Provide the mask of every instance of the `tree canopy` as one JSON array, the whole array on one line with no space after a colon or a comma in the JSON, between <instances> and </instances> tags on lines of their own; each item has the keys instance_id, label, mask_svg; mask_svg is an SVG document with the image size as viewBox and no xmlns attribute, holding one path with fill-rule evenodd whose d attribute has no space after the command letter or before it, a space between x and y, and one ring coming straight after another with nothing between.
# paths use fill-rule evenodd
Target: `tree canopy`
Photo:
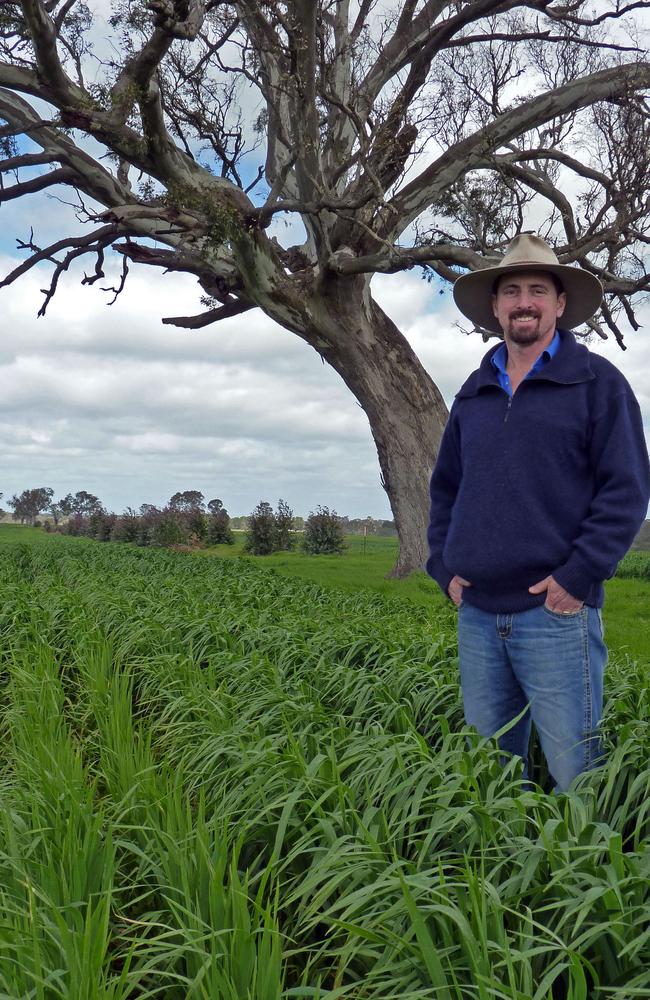
<instances>
[{"instance_id":1,"label":"tree canopy","mask_svg":"<svg viewBox=\"0 0 650 1000\"><path fill-rule=\"evenodd\" d=\"M54 490L49 487L42 487L23 490L20 494L14 496L7 502L13 510L12 519L33 524L38 514L47 509L54 494Z\"/></svg>"},{"instance_id":2,"label":"tree canopy","mask_svg":"<svg viewBox=\"0 0 650 1000\"><path fill-rule=\"evenodd\" d=\"M371 275L419 267L435 283L495 262L517 230L531 227L553 242L562 263L576 263L600 277L607 293L601 314L589 324L593 333L623 341L625 326L638 327L634 300L650 288L647 263L650 126L647 97L650 75L641 28L650 0L271 0L119 0L93 8L80 0L8 0L0 12L0 203L40 192L73 188L78 224L50 246L41 246L35 230L18 242L27 257L0 284L12 283L37 264L52 268L40 311L44 313L61 277L77 259L90 254L94 265L82 280L90 285L104 279L109 248L119 255L122 270L110 292L119 295L132 262L195 274L202 288L202 309L191 317L165 317L164 322L194 329L258 307L311 345L340 373L368 416L401 542L400 573L423 564L427 476L447 414L443 400L399 330L371 296ZM98 29L97 16L105 12L110 38Z\"/></svg>"}]
</instances>

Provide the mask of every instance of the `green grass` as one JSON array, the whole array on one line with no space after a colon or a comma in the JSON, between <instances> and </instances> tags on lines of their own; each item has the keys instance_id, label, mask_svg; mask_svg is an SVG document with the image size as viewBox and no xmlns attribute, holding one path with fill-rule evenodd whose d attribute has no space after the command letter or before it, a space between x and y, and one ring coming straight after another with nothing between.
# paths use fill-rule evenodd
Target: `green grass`
<instances>
[{"instance_id":1,"label":"green grass","mask_svg":"<svg viewBox=\"0 0 650 1000\"><path fill-rule=\"evenodd\" d=\"M347 551L342 556L308 556L298 550L261 557L245 556L250 563L272 568L281 575L307 580L349 592L365 589L390 597L399 597L419 606L439 608L447 604L436 583L424 573L418 573L405 580L385 579L397 559L398 544L396 538L370 536L365 540L360 536L347 536ZM621 575L606 583L606 601L603 614L608 644L612 650L628 654L634 659L650 662L650 553L630 553L621 564ZM240 559L243 554L243 534L238 534L235 546L220 546L200 551L200 555Z\"/></svg>"},{"instance_id":2,"label":"green grass","mask_svg":"<svg viewBox=\"0 0 650 1000\"><path fill-rule=\"evenodd\" d=\"M42 529L19 524L14 524L2 523L0 526L0 545L20 542L32 544L37 544L46 540L48 536Z\"/></svg>"},{"instance_id":3,"label":"green grass","mask_svg":"<svg viewBox=\"0 0 650 1000\"><path fill-rule=\"evenodd\" d=\"M398 545L397 538L370 536L365 540L360 536L346 536L346 552L340 556L307 556L299 550L262 557L246 556L243 551L245 533L237 531L235 544L218 546L195 551L197 556L244 560L250 564L270 568L282 576L309 581L349 593L367 590L386 596L403 599L417 606L440 609L447 604L436 583L424 573L417 573L405 580L386 579L397 558ZM626 555L616 579L607 582L604 618L608 644L613 650L650 663L650 553L640 553ZM0 544L21 541L41 544L50 537L40 529L4 524L0 527Z\"/></svg>"},{"instance_id":4,"label":"green grass","mask_svg":"<svg viewBox=\"0 0 650 1000\"><path fill-rule=\"evenodd\" d=\"M397 538L370 536L364 541L363 536L353 535L346 536L346 551L341 555L306 555L300 549L261 557L247 556L243 553L244 533L237 533L234 546L217 546L199 551L201 555L215 555L225 558L243 557L254 563L272 568L282 575L308 580L326 586L333 586L351 593L363 588L370 589L387 597L393 596L407 599L417 604L423 605L444 600L437 586L424 572L414 574L406 580L385 579L397 560L398 547Z\"/></svg>"},{"instance_id":5,"label":"green grass","mask_svg":"<svg viewBox=\"0 0 650 1000\"><path fill-rule=\"evenodd\" d=\"M458 684L453 611L446 603L424 605L363 590L351 593L270 572L260 560L198 559L188 554L42 536L38 544L3 544L0 560L0 997L46 1000L287 1000L297 997L325 1000L625 1000L650 996L650 666L614 654L607 676L605 726L608 766L579 780L579 792L557 797L522 788L515 761L502 768L496 748L464 731ZM535 752L534 774L544 775Z\"/></svg>"},{"instance_id":6,"label":"green grass","mask_svg":"<svg viewBox=\"0 0 650 1000\"><path fill-rule=\"evenodd\" d=\"M606 641L610 649L619 653L628 654L631 658L650 664L650 580L621 578L616 577L605 584L606 601L603 611ZM650 553L646 556L650 563Z\"/></svg>"},{"instance_id":7,"label":"green grass","mask_svg":"<svg viewBox=\"0 0 650 1000\"><path fill-rule=\"evenodd\" d=\"M621 562L618 568L617 574L619 577L634 578L641 578L650 581L650 551L646 550L634 550L629 552Z\"/></svg>"}]
</instances>

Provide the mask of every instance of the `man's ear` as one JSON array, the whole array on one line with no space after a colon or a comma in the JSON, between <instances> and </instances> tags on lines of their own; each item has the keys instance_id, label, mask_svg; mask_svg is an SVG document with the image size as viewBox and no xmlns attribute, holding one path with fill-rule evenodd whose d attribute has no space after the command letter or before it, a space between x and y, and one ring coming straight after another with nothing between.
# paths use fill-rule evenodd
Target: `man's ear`
<instances>
[{"instance_id":1,"label":"man's ear","mask_svg":"<svg viewBox=\"0 0 650 1000\"><path fill-rule=\"evenodd\" d=\"M561 317L564 312L566 305L566 294L567 293L563 292L558 295L557 316L558 318Z\"/></svg>"},{"instance_id":2,"label":"man's ear","mask_svg":"<svg viewBox=\"0 0 650 1000\"><path fill-rule=\"evenodd\" d=\"M497 303L497 298L495 294L492 294L491 297L492 308L494 316L496 317L498 316L497 312L497 308L496 301Z\"/></svg>"}]
</instances>

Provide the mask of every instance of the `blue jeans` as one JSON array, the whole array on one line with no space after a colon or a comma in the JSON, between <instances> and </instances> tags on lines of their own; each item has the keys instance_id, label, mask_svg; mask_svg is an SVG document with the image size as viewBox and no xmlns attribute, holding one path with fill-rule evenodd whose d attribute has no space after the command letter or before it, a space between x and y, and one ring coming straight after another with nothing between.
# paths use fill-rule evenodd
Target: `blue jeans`
<instances>
[{"instance_id":1,"label":"blue jeans","mask_svg":"<svg viewBox=\"0 0 650 1000\"><path fill-rule=\"evenodd\" d=\"M600 763L601 751L598 729L602 711L604 670L607 659L600 611L586 606L571 615L558 614L542 606L521 613L497 614L483 611L463 601L458 614L459 659L465 718L484 738L493 736L521 714L521 718L499 738L499 747L523 758L526 776L529 738L533 722L557 790L564 791L578 774Z\"/></svg>"}]
</instances>

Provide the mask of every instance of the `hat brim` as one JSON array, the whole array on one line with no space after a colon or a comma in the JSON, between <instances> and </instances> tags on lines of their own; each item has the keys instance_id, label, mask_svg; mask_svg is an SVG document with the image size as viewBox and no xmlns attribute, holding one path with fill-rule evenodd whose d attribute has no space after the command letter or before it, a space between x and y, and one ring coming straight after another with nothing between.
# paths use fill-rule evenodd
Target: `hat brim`
<instances>
[{"instance_id":1,"label":"hat brim","mask_svg":"<svg viewBox=\"0 0 650 1000\"><path fill-rule=\"evenodd\" d=\"M503 333L492 309L493 284L498 278L509 273L538 271L556 275L563 285L566 295L566 306L559 321L562 328L573 329L583 324L595 314L601 305L603 294L602 285L596 277L583 269L567 265L542 264L529 262L524 262L501 267L491 267L468 273L458 278L453 287L453 298L460 312L479 328L499 334Z\"/></svg>"}]
</instances>

